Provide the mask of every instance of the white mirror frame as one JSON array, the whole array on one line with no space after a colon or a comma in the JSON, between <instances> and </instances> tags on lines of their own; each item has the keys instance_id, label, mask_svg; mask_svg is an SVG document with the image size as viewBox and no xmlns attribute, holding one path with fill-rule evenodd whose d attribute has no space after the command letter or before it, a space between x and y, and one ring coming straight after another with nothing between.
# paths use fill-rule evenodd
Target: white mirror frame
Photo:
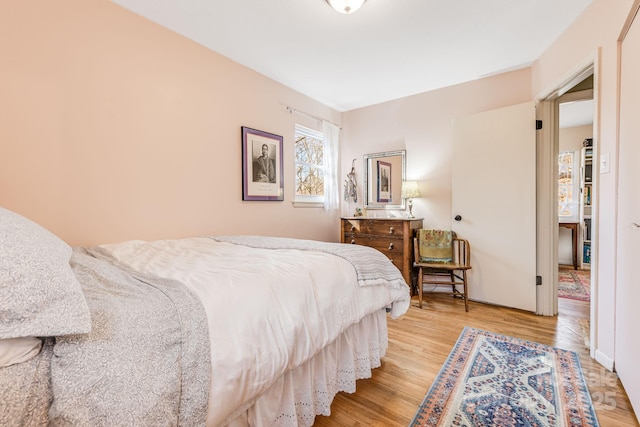
<instances>
[{"instance_id":1,"label":"white mirror frame","mask_svg":"<svg viewBox=\"0 0 640 427\"><path fill-rule=\"evenodd\" d=\"M364 209L371 209L405 210L405 201L401 196L401 189L402 183L405 179L406 157L406 150L395 151L367 154L364 155L364 182L363 189ZM380 182L378 175L378 170L381 164L390 169L390 184L387 192L380 192ZM381 194L390 198L380 197Z\"/></svg>"}]
</instances>

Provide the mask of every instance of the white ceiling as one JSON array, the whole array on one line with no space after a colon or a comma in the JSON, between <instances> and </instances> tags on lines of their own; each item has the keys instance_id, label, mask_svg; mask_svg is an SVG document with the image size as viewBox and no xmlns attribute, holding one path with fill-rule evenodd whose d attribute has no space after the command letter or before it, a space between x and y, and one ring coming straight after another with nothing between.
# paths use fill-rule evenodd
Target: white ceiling
<instances>
[{"instance_id":1,"label":"white ceiling","mask_svg":"<svg viewBox=\"0 0 640 427\"><path fill-rule=\"evenodd\" d=\"M432 90L531 65L558 36L570 25L593 0L368 0L359 11L349 15L338 14L323 0L111 0L116 3L291 88L339 111L345 111Z\"/></svg>"},{"instance_id":2,"label":"white ceiling","mask_svg":"<svg viewBox=\"0 0 640 427\"><path fill-rule=\"evenodd\" d=\"M559 128L565 128L588 125L593 125L594 107L594 100L583 100L581 101L577 101L567 102L559 104Z\"/></svg>"}]
</instances>

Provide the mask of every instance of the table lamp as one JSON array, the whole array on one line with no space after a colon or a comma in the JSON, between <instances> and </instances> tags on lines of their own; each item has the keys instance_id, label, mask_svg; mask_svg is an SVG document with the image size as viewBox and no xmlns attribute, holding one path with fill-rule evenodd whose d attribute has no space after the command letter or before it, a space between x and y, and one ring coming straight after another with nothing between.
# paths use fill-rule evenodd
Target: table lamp
<instances>
[{"instance_id":1,"label":"table lamp","mask_svg":"<svg viewBox=\"0 0 640 427\"><path fill-rule=\"evenodd\" d=\"M421 196L417 181L403 181L401 189L401 197L404 199L408 199L408 207L409 211L408 218L414 218L412 211L412 199Z\"/></svg>"}]
</instances>

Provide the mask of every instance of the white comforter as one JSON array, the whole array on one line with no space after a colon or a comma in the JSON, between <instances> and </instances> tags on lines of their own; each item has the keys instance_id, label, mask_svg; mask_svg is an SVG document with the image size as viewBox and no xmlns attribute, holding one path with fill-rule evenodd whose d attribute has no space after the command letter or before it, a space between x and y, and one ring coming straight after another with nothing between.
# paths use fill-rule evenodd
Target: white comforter
<instances>
[{"instance_id":1,"label":"white comforter","mask_svg":"<svg viewBox=\"0 0 640 427\"><path fill-rule=\"evenodd\" d=\"M410 299L408 286L359 286L353 266L345 259L323 252L286 249L270 250L214 241L206 237L147 242L134 241L98 246L98 251L140 272L179 280L195 292L203 302L208 318L211 341L212 376L207 425L212 426L224 425L247 407L283 373L303 363L332 341L348 327L374 311L392 306L391 317L397 317L408 309Z\"/></svg>"}]
</instances>

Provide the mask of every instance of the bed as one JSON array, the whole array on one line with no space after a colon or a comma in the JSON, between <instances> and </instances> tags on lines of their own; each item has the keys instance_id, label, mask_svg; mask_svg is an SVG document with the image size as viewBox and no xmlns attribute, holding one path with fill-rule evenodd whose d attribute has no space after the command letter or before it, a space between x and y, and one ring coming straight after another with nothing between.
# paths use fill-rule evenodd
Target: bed
<instances>
[{"instance_id":1,"label":"bed","mask_svg":"<svg viewBox=\"0 0 640 427\"><path fill-rule=\"evenodd\" d=\"M329 415L331 402L338 391L355 392L356 379L371 377L372 369L379 367L388 345L387 318L400 318L410 306L409 290L400 273L384 255L369 247L295 239L254 236L207 236L151 241L137 240L73 249L53 234L19 214L0 209L0 425L211 426L310 426L318 414Z\"/></svg>"}]
</instances>

